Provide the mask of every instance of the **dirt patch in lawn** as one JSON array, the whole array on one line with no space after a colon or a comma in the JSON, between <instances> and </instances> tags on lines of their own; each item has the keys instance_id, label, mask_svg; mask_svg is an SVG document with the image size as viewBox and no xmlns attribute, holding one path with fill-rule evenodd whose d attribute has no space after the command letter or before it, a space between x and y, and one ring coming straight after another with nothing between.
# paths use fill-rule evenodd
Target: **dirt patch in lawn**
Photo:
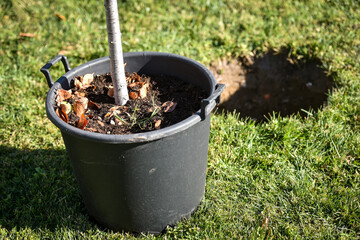
<instances>
[{"instance_id":1,"label":"dirt patch in lawn","mask_svg":"<svg viewBox=\"0 0 360 240\"><path fill-rule=\"evenodd\" d=\"M265 120L274 112L283 116L287 116L298 113L302 116L307 116L306 111L312 110L316 111L324 105L327 100L327 96L334 86L334 81L320 66L322 65L319 59L314 59L306 61L297 62L290 58L286 52L279 53L269 52L256 57L249 56L238 59L224 60L220 60L211 64L211 69L219 83L224 83L226 88L222 95L221 103L218 110L235 111L239 112L242 118L249 117L255 120Z\"/></svg>"}]
</instances>

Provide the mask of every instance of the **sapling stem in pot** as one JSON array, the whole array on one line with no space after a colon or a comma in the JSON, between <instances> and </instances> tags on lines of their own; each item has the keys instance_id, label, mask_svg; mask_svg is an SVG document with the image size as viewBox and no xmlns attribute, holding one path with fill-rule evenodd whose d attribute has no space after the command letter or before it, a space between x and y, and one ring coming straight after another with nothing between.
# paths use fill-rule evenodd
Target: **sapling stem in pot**
<instances>
[{"instance_id":1,"label":"sapling stem in pot","mask_svg":"<svg viewBox=\"0 0 360 240\"><path fill-rule=\"evenodd\" d=\"M107 28L109 49L110 57L110 68L112 80L114 88L114 97L116 105L125 105L129 99L125 74L122 48L121 39L121 34L119 20L117 0L104 0L104 3L106 15Z\"/></svg>"}]
</instances>

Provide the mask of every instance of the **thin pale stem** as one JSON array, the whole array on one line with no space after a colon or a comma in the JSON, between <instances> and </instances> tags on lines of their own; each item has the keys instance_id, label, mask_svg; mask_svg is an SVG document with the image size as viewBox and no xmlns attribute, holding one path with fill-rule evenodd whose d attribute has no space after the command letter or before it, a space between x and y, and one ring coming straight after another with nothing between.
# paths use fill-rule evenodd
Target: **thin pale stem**
<instances>
[{"instance_id":1,"label":"thin pale stem","mask_svg":"<svg viewBox=\"0 0 360 240\"><path fill-rule=\"evenodd\" d=\"M121 39L121 33L120 28L118 11L117 0L104 0L105 9L106 13L106 19L107 25L108 39L110 58L110 67L113 85L114 87L114 93L115 103L119 105L125 105L129 98L126 81L124 65L122 48Z\"/></svg>"}]
</instances>

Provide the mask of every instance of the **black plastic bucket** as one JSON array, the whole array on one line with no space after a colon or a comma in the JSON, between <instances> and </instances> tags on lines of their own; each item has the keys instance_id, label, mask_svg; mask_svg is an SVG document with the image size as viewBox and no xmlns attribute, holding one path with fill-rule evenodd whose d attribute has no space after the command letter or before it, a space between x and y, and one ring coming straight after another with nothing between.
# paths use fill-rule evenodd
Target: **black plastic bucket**
<instances>
[{"instance_id":1,"label":"black plastic bucket","mask_svg":"<svg viewBox=\"0 0 360 240\"><path fill-rule=\"evenodd\" d=\"M223 84L218 84L209 70L197 62L188 58L168 53L142 52L124 53L124 60L127 64L126 71L150 75L162 74L173 76L201 87L208 93L209 97L202 101L201 108L192 116L176 124L166 128L149 132L127 135L110 135L88 132L69 125L60 119L54 111L55 101L55 95L58 88L69 89L71 80L77 76L89 73L102 74L110 71L110 61L109 57L100 58L86 63L71 70L65 56L59 55L47 63L41 70L46 77L50 88L46 101L47 116L60 130L79 185L85 204L90 215L101 225L116 231L160 233L168 225L172 225L194 212L204 195L206 174L210 121L210 115L211 111L219 101L219 97L224 88ZM63 62L66 73L53 83L48 69L59 60Z\"/></svg>"}]
</instances>

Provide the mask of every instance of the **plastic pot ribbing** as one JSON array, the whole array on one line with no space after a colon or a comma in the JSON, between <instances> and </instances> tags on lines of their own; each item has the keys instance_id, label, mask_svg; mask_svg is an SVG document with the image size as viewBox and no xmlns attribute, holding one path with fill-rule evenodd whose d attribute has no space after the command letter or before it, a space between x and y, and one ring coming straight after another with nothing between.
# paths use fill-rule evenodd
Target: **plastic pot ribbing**
<instances>
[{"instance_id":1,"label":"plastic pot ribbing","mask_svg":"<svg viewBox=\"0 0 360 240\"><path fill-rule=\"evenodd\" d=\"M69 89L70 82L74 77L88 73L102 74L110 71L110 61L108 57L100 58L84 64L71 70L65 56L59 56L55 58L42 68L50 87L46 101L46 109L48 117L60 130L79 185L84 202L90 215L102 225L116 231L142 232L159 233L168 225L172 225L191 214L196 209L204 195L210 122L210 112L219 100L219 95L225 86L218 84L210 71L196 61L173 54L148 52L124 53L124 60L127 64L126 71L150 75L162 74L172 76L199 86L207 92L209 97L203 101L201 109L192 116L176 124L166 128L145 133L126 135L109 135L89 132L78 129L62 121L56 114L54 110L55 102L55 95L58 88ZM53 84L48 69L59 60L63 62L66 73Z\"/></svg>"}]
</instances>

